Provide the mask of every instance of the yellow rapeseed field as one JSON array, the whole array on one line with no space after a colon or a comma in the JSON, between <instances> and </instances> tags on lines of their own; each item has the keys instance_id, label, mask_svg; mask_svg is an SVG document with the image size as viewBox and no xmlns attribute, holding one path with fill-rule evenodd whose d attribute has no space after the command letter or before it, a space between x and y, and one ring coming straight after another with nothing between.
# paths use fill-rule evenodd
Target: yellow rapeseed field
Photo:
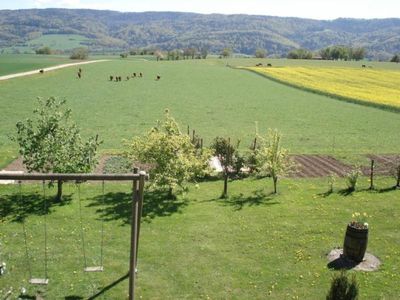
<instances>
[{"instance_id":1,"label":"yellow rapeseed field","mask_svg":"<svg viewBox=\"0 0 400 300\"><path fill-rule=\"evenodd\" d=\"M371 102L378 104L387 105L393 107L400 108L400 72L391 70L378 70L367 68L330 68L308 67L249 67L248 69L261 73L287 83L298 86L327 93L357 100Z\"/></svg>"}]
</instances>

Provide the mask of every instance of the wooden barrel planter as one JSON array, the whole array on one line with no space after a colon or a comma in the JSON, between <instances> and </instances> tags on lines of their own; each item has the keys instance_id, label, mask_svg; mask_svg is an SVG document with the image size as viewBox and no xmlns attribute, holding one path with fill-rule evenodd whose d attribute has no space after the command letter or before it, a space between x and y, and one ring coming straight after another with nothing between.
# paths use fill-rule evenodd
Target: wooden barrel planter
<instances>
[{"instance_id":1,"label":"wooden barrel planter","mask_svg":"<svg viewBox=\"0 0 400 300\"><path fill-rule=\"evenodd\" d=\"M362 262L367 248L368 236L368 228L361 229L352 227L348 224L344 241L343 251L343 255L348 258L356 262Z\"/></svg>"}]
</instances>

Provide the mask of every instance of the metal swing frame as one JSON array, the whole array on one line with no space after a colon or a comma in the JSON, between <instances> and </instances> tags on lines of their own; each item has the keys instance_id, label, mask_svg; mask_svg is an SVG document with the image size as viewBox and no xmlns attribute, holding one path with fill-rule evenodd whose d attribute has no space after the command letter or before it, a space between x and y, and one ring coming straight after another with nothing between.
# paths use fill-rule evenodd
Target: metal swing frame
<instances>
[{"instance_id":1,"label":"metal swing frame","mask_svg":"<svg viewBox=\"0 0 400 300\"><path fill-rule=\"evenodd\" d=\"M60 180L64 182L69 181L83 182L84 181L132 181L132 204L131 208L132 214L130 251L129 274L129 300L135 300L135 270L137 270L137 259L139 242L140 226L144 195L144 186L145 182L148 178L148 175L143 171L139 172L136 168L133 174L37 174L33 173L23 174L0 173L0 180L14 180L23 181L27 180L38 181L46 181L44 180L55 181ZM31 278L30 283L33 284L48 284L48 279Z\"/></svg>"}]
</instances>

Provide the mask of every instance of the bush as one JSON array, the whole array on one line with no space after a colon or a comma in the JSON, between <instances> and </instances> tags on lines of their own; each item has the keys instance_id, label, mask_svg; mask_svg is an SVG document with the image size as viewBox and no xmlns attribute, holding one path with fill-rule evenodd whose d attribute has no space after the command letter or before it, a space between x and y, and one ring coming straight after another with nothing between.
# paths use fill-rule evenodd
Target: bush
<instances>
[{"instance_id":1,"label":"bush","mask_svg":"<svg viewBox=\"0 0 400 300\"><path fill-rule=\"evenodd\" d=\"M44 55L48 55L52 54L52 52L51 48L46 46L47 47L43 47L35 50L36 55L37 54Z\"/></svg>"},{"instance_id":2,"label":"bush","mask_svg":"<svg viewBox=\"0 0 400 300\"><path fill-rule=\"evenodd\" d=\"M355 168L346 174L346 179L349 191L353 191L355 190L358 179L358 178L361 174L361 172L359 168Z\"/></svg>"},{"instance_id":3,"label":"bush","mask_svg":"<svg viewBox=\"0 0 400 300\"><path fill-rule=\"evenodd\" d=\"M355 276L353 275L350 282L344 270L342 272L333 276L330 290L326 296L326 300L353 300L357 299L358 295L358 285Z\"/></svg>"},{"instance_id":4,"label":"bush","mask_svg":"<svg viewBox=\"0 0 400 300\"><path fill-rule=\"evenodd\" d=\"M70 59L82 59L80 60L87 59L88 57L88 49L83 47L74 49L73 50L70 56Z\"/></svg>"}]
</instances>

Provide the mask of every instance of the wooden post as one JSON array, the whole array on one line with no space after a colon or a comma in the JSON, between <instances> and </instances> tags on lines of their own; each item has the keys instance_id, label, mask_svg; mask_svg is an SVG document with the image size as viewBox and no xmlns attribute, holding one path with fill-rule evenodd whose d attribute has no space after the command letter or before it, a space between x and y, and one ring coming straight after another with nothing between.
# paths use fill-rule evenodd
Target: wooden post
<instances>
[{"instance_id":1,"label":"wooden post","mask_svg":"<svg viewBox=\"0 0 400 300\"><path fill-rule=\"evenodd\" d=\"M138 180L133 180L132 193L132 204L131 211L132 209L131 220L131 236L130 257L129 280L129 300L135 300L135 272L137 252L137 239L138 233L137 235L138 203ZM137 168L134 168L134 173L137 174L138 170Z\"/></svg>"},{"instance_id":2,"label":"wooden post","mask_svg":"<svg viewBox=\"0 0 400 300\"><path fill-rule=\"evenodd\" d=\"M370 175L370 188L368 189L373 190L374 188L374 182L373 184L374 176L374 161L375 160L371 159Z\"/></svg>"},{"instance_id":3,"label":"wooden post","mask_svg":"<svg viewBox=\"0 0 400 300\"><path fill-rule=\"evenodd\" d=\"M257 141L257 137L254 138L254 142L253 151L257 150L256 149Z\"/></svg>"},{"instance_id":4,"label":"wooden post","mask_svg":"<svg viewBox=\"0 0 400 300\"><path fill-rule=\"evenodd\" d=\"M190 135L190 129L188 124L187 129L187 133L189 137Z\"/></svg>"},{"instance_id":5,"label":"wooden post","mask_svg":"<svg viewBox=\"0 0 400 300\"><path fill-rule=\"evenodd\" d=\"M138 253L139 241L141 224L141 220L143 208L144 190L144 185L146 173L144 171L140 171L139 173L140 175L139 179L138 194L138 201L139 201L138 205L138 209L137 228L137 233L136 252L136 261L135 270L137 273Z\"/></svg>"},{"instance_id":6,"label":"wooden post","mask_svg":"<svg viewBox=\"0 0 400 300\"><path fill-rule=\"evenodd\" d=\"M193 142L194 144L195 138L195 130L193 130L192 144Z\"/></svg>"}]
</instances>

